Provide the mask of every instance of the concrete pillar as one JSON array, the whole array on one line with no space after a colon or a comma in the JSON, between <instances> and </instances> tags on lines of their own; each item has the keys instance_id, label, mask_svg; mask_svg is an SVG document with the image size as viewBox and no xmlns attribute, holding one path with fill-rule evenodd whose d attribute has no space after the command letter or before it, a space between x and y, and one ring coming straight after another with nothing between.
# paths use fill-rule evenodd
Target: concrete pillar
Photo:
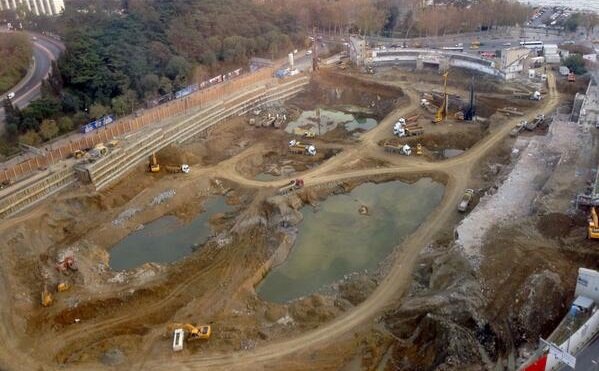
<instances>
[{"instance_id":1,"label":"concrete pillar","mask_svg":"<svg viewBox=\"0 0 599 371\"><path fill-rule=\"evenodd\" d=\"M35 0L35 4L37 5L38 10L40 14L46 14L46 12L43 4L43 0Z\"/></svg>"},{"instance_id":2,"label":"concrete pillar","mask_svg":"<svg viewBox=\"0 0 599 371\"><path fill-rule=\"evenodd\" d=\"M33 11L35 15L39 15L40 14L37 2L37 0L28 0L33 6Z\"/></svg>"},{"instance_id":3,"label":"concrete pillar","mask_svg":"<svg viewBox=\"0 0 599 371\"><path fill-rule=\"evenodd\" d=\"M31 1L29 0L23 0L26 4L29 12L33 12L32 6L31 5Z\"/></svg>"},{"instance_id":4,"label":"concrete pillar","mask_svg":"<svg viewBox=\"0 0 599 371\"><path fill-rule=\"evenodd\" d=\"M448 57L440 57L439 62L439 72L443 73L447 71L449 69L450 65L450 58Z\"/></svg>"},{"instance_id":5,"label":"concrete pillar","mask_svg":"<svg viewBox=\"0 0 599 371\"><path fill-rule=\"evenodd\" d=\"M422 70L424 66L424 64L422 58L418 57L416 61L416 69L418 70Z\"/></svg>"},{"instance_id":6,"label":"concrete pillar","mask_svg":"<svg viewBox=\"0 0 599 371\"><path fill-rule=\"evenodd\" d=\"M46 11L46 15L53 15L52 9L50 5L50 1L48 0L43 0L44 2L45 7Z\"/></svg>"}]
</instances>

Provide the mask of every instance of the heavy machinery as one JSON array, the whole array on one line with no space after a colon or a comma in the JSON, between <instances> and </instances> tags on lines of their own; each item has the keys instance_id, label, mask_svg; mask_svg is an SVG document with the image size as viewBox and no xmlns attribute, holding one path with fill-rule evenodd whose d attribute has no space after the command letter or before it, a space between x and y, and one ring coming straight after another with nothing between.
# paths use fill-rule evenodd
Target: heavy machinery
<instances>
[{"instance_id":1,"label":"heavy machinery","mask_svg":"<svg viewBox=\"0 0 599 371\"><path fill-rule=\"evenodd\" d=\"M63 260L57 263L56 268L59 272L76 271L78 270L75 260L73 256L66 256Z\"/></svg>"},{"instance_id":2,"label":"heavy machinery","mask_svg":"<svg viewBox=\"0 0 599 371\"><path fill-rule=\"evenodd\" d=\"M73 157L76 159L80 159L84 157L85 156L85 152L81 150L75 150L73 153Z\"/></svg>"},{"instance_id":3,"label":"heavy machinery","mask_svg":"<svg viewBox=\"0 0 599 371\"><path fill-rule=\"evenodd\" d=\"M165 166L165 170L170 173L181 173L188 174L190 171L190 166L187 164L182 164L179 166L173 166L167 165Z\"/></svg>"},{"instance_id":4,"label":"heavy machinery","mask_svg":"<svg viewBox=\"0 0 599 371\"><path fill-rule=\"evenodd\" d=\"M481 45L481 44L479 39L475 39L471 42L470 49L479 49Z\"/></svg>"},{"instance_id":5,"label":"heavy machinery","mask_svg":"<svg viewBox=\"0 0 599 371\"><path fill-rule=\"evenodd\" d=\"M423 155L423 151L422 146L420 143L417 143L416 150L416 155L420 156Z\"/></svg>"},{"instance_id":6,"label":"heavy machinery","mask_svg":"<svg viewBox=\"0 0 599 371\"><path fill-rule=\"evenodd\" d=\"M399 144L388 143L384 144L384 150L388 152L398 153L402 155L409 156L410 156L412 152L411 147L407 144Z\"/></svg>"},{"instance_id":7,"label":"heavy machinery","mask_svg":"<svg viewBox=\"0 0 599 371\"><path fill-rule=\"evenodd\" d=\"M462 198L459 204L458 205L458 211L463 212L467 210L470 203L474 195L474 190L472 189L466 189Z\"/></svg>"},{"instance_id":8,"label":"heavy machinery","mask_svg":"<svg viewBox=\"0 0 599 371\"><path fill-rule=\"evenodd\" d=\"M152 155L150 158L149 167L149 171L152 173L158 173L160 170L160 166L155 155L155 153L152 153Z\"/></svg>"},{"instance_id":9,"label":"heavy machinery","mask_svg":"<svg viewBox=\"0 0 599 371\"><path fill-rule=\"evenodd\" d=\"M71 286L70 285L68 282L60 282L57 286L57 292L64 292L69 290Z\"/></svg>"},{"instance_id":10,"label":"heavy machinery","mask_svg":"<svg viewBox=\"0 0 599 371\"><path fill-rule=\"evenodd\" d=\"M569 73L567 79L568 82L575 82L576 80L575 74L573 73Z\"/></svg>"},{"instance_id":11,"label":"heavy machinery","mask_svg":"<svg viewBox=\"0 0 599 371\"><path fill-rule=\"evenodd\" d=\"M108 149L103 143L99 143L94 146L94 148L89 151L90 156L94 158L97 158L105 156L108 154Z\"/></svg>"},{"instance_id":12,"label":"heavy machinery","mask_svg":"<svg viewBox=\"0 0 599 371\"><path fill-rule=\"evenodd\" d=\"M175 330L180 329L184 330L186 340L198 340L196 339L206 340L210 338L211 334L211 326L207 325L194 326L194 325L187 323L171 323L167 328L169 337Z\"/></svg>"},{"instance_id":13,"label":"heavy machinery","mask_svg":"<svg viewBox=\"0 0 599 371\"><path fill-rule=\"evenodd\" d=\"M527 124L527 122L525 119L518 124L510 131L510 135L511 137L515 137L519 135L520 132L522 132Z\"/></svg>"},{"instance_id":14,"label":"heavy machinery","mask_svg":"<svg viewBox=\"0 0 599 371\"><path fill-rule=\"evenodd\" d=\"M528 121L525 125L526 130L532 131L537 128L540 124L544 123L545 119L545 116L542 114L540 114L536 116L536 117L533 121L529 122Z\"/></svg>"},{"instance_id":15,"label":"heavy machinery","mask_svg":"<svg viewBox=\"0 0 599 371\"><path fill-rule=\"evenodd\" d=\"M279 188L278 192L281 196L282 195L292 192L299 189L303 188L304 184L304 180L300 178L297 179L291 180L288 184L280 188Z\"/></svg>"},{"instance_id":16,"label":"heavy machinery","mask_svg":"<svg viewBox=\"0 0 599 371\"><path fill-rule=\"evenodd\" d=\"M294 139L289 142L289 150L291 153L298 154L305 154L310 156L314 156L317 154L315 146L311 144L298 141Z\"/></svg>"},{"instance_id":17,"label":"heavy machinery","mask_svg":"<svg viewBox=\"0 0 599 371\"><path fill-rule=\"evenodd\" d=\"M444 83L444 90L443 101L441 105L435 114L435 116L433 120L433 123L438 124L443 122L447 116L448 105L447 84L448 72L443 73Z\"/></svg>"},{"instance_id":18,"label":"heavy machinery","mask_svg":"<svg viewBox=\"0 0 599 371\"><path fill-rule=\"evenodd\" d=\"M588 236L587 234L588 239L599 239L599 222L595 206L591 208L591 213L588 224Z\"/></svg>"},{"instance_id":19,"label":"heavy machinery","mask_svg":"<svg viewBox=\"0 0 599 371\"><path fill-rule=\"evenodd\" d=\"M53 297L49 290L48 291L47 285L44 284L41 294L41 305L44 307L49 307L53 302Z\"/></svg>"}]
</instances>

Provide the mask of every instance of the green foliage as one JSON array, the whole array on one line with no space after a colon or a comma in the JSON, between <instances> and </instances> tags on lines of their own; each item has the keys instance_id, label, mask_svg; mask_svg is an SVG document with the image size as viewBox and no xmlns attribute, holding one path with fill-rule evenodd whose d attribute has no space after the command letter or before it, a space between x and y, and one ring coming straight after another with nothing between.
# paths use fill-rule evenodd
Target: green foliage
<instances>
[{"instance_id":1,"label":"green foliage","mask_svg":"<svg viewBox=\"0 0 599 371\"><path fill-rule=\"evenodd\" d=\"M19 136L19 142L22 143L33 146L37 146L38 145L42 142L42 138L40 136L36 131L31 129L32 130L27 130L24 135Z\"/></svg>"},{"instance_id":2,"label":"green foliage","mask_svg":"<svg viewBox=\"0 0 599 371\"><path fill-rule=\"evenodd\" d=\"M586 73L587 71L585 67L585 62L581 55L579 54L573 54L564 60L564 65L568 67L570 71L578 75L580 75Z\"/></svg>"},{"instance_id":3,"label":"green foliage","mask_svg":"<svg viewBox=\"0 0 599 371\"><path fill-rule=\"evenodd\" d=\"M26 74L31 60L32 52L32 45L26 34L20 33L2 33L0 40L0 94L5 93L19 82Z\"/></svg>"},{"instance_id":4,"label":"green foliage","mask_svg":"<svg viewBox=\"0 0 599 371\"><path fill-rule=\"evenodd\" d=\"M60 133L67 133L74 129L74 123L73 121L70 117L66 116L62 116L58 121L58 126Z\"/></svg>"},{"instance_id":5,"label":"green foliage","mask_svg":"<svg viewBox=\"0 0 599 371\"><path fill-rule=\"evenodd\" d=\"M39 133L41 137L45 140L49 140L57 136L59 132L59 128L55 120L44 120L43 121L40 126Z\"/></svg>"}]
</instances>

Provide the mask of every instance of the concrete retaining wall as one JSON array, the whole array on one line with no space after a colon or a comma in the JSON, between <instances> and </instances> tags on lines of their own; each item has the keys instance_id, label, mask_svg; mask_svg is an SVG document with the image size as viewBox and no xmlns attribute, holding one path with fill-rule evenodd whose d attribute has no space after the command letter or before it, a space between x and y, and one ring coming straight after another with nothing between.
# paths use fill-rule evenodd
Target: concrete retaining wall
<instances>
[{"instance_id":1,"label":"concrete retaining wall","mask_svg":"<svg viewBox=\"0 0 599 371\"><path fill-rule=\"evenodd\" d=\"M259 105L288 98L300 92L309 82L309 78L305 76L295 78L281 81L267 80L264 84L234 92L222 100L211 103L190 116L179 120L167 120L124 137L121 143L108 154L92 163L78 163L74 160L65 160L42 172L36 174L0 192L0 218L5 218L79 181L93 184L96 190L100 190L112 184L136 166L148 160L150 155L172 143L181 143L197 135L204 134L229 117L245 114Z\"/></svg>"}]
</instances>

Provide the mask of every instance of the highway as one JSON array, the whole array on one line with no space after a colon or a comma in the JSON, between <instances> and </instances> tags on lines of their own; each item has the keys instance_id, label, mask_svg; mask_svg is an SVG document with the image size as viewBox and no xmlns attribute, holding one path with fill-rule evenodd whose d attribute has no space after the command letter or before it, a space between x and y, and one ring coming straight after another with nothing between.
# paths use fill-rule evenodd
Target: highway
<instances>
[{"instance_id":1,"label":"highway","mask_svg":"<svg viewBox=\"0 0 599 371\"><path fill-rule=\"evenodd\" d=\"M31 66L34 70L30 70L24 79L15 87L8 92L15 92L15 97L12 102L20 108L25 108L31 101L40 97L41 91L41 84L50 72L52 61L57 59L66 48L61 42L38 34L29 33L30 36L37 38L33 42L33 56L34 62ZM4 111L0 107L0 131L4 131ZM5 95L0 97L3 101Z\"/></svg>"}]
</instances>

